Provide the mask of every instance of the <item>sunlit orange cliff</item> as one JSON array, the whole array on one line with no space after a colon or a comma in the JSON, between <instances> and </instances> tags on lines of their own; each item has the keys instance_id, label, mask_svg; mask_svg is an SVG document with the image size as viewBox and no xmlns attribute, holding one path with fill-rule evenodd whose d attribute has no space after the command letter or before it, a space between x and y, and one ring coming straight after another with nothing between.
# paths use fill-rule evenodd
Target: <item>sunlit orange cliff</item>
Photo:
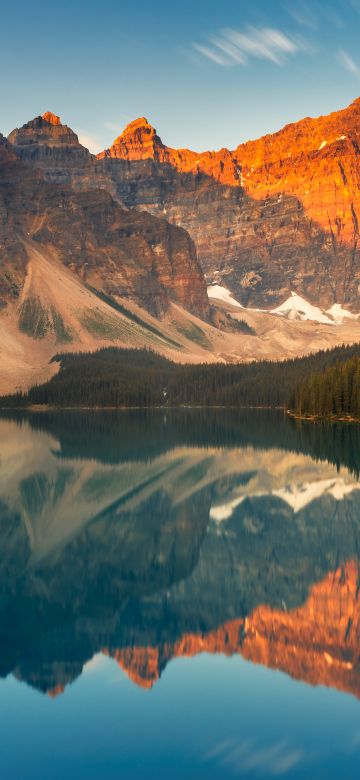
<instances>
[{"instance_id":1,"label":"sunlit orange cliff","mask_svg":"<svg viewBox=\"0 0 360 780\"><path fill-rule=\"evenodd\" d=\"M222 282L234 292L244 304L269 304L288 295L294 289L325 305L347 300L351 304L357 300L360 281L359 237L360 201L360 97L347 108L319 118L307 118L286 126L278 132L241 144L234 150L198 152L165 146L146 118L135 119L116 139L111 147L98 155L98 160L108 164L106 172L116 184L118 194L132 205L141 206L155 213L165 211L167 219L187 228L195 241L202 266L211 281ZM125 169L118 164L127 160L129 167Z\"/></svg>"}]
</instances>

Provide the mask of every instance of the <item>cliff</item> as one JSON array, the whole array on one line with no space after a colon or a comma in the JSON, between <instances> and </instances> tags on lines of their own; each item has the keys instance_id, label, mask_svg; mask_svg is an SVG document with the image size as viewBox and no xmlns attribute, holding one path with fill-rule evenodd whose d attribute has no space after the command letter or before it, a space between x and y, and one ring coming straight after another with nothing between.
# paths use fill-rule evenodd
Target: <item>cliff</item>
<instances>
[{"instance_id":1,"label":"cliff","mask_svg":"<svg viewBox=\"0 0 360 780\"><path fill-rule=\"evenodd\" d=\"M346 109L317 119L306 119L287 126L277 133L240 145L233 151L226 150L198 153L184 149L175 150L165 146L144 118L131 123L108 150L98 156L103 172L116 186L118 196L130 205L139 205L155 213L166 213L167 219L185 227L194 239L202 267L212 281L223 282L244 305L270 306L285 299L292 289L326 308L336 302L357 306L360 280L359 229L360 200L359 191L360 98Z\"/></svg>"},{"instance_id":2,"label":"cliff","mask_svg":"<svg viewBox=\"0 0 360 780\"><path fill-rule=\"evenodd\" d=\"M225 285L244 306L272 308L286 299L294 291L325 309L338 302L357 311L360 279L359 219L360 211L359 119L360 103L360 98L346 109L315 119L306 118L271 135L239 145L235 150L197 152L186 149L172 149L164 144L154 127L143 117L131 122L109 148L95 157L79 144L76 134L48 113L29 122L8 136L19 158L41 168L47 181L71 184L76 189L100 188L107 190L123 207L137 207L184 228L194 240L199 261L209 281Z\"/></svg>"},{"instance_id":3,"label":"cliff","mask_svg":"<svg viewBox=\"0 0 360 780\"><path fill-rule=\"evenodd\" d=\"M0 163L0 220L3 302L19 295L24 283L27 266L26 242L36 242L48 250L55 250L59 260L83 281L111 295L127 297L157 316L163 316L171 299L204 318L208 317L208 304L205 281L197 260L194 244L185 231L143 211L125 210L102 188L78 191L63 183L67 176L58 167L64 158L74 169L83 159L91 166L91 156L78 142L76 135L52 115L47 114L34 120L10 135L13 143L2 141ZM50 159L52 174L46 174L47 164ZM30 165L35 162L35 171Z\"/></svg>"}]
</instances>

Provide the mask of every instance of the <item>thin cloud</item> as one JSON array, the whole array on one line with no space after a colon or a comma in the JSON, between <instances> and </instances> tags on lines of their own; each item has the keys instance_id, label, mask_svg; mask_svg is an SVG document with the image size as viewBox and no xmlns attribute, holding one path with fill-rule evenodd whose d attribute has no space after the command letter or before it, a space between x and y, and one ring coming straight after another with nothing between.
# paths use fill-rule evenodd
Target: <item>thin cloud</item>
<instances>
[{"instance_id":1,"label":"thin cloud","mask_svg":"<svg viewBox=\"0 0 360 780\"><path fill-rule=\"evenodd\" d=\"M88 131L78 130L78 137L81 144L85 147L92 153L97 153L101 148L101 143L97 137L87 132Z\"/></svg>"},{"instance_id":2,"label":"thin cloud","mask_svg":"<svg viewBox=\"0 0 360 780\"><path fill-rule=\"evenodd\" d=\"M357 64L349 55L346 51L340 50L337 55L338 59L341 64L348 72L352 74L358 78L360 78L360 68Z\"/></svg>"},{"instance_id":3,"label":"thin cloud","mask_svg":"<svg viewBox=\"0 0 360 780\"><path fill-rule=\"evenodd\" d=\"M310 30L319 30L325 21L340 29L345 26L342 16L337 13L335 9L320 2L307 2L307 0L302 0L296 3L292 2L285 5L284 9L298 25L308 28Z\"/></svg>"},{"instance_id":4,"label":"thin cloud","mask_svg":"<svg viewBox=\"0 0 360 780\"><path fill-rule=\"evenodd\" d=\"M222 66L229 66L238 64L245 65L253 58L268 60L278 65L283 65L288 57L306 49L305 42L291 38L280 30L266 27L258 28L252 26L247 28L245 32L229 28L221 30L218 35L210 37L204 45L193 42L193 49L203 56L215 63Z\"/></svg>"},{"instance_id":5,"label":"thin cloud","mask_svg":"<svg viewBox=\"0 0 360 780\"><path fill-rule=\"evenodd\" d=\"M314 4L310 5L306 2L301 2L297 4L292 3L288 6L284 6L286 11L293 19L296 23L309 29L316 30L318 26L318 22L317 15L314 11Z\"/></svg>"},{"instance_id":6,"label":"thin cloud","mask_svg":"<svg viewBox=\"0 0 360 780\"><path fill-rule=\"evenodd\" d=\"M209 47L194 43L193 48L199 53L210 60L215 63L223 66L228 64L226 60L218 54L214 50L209 48Z\"/></svg>"},{"instance_id":7,"label":"thin cloud","mask_svg":"<svg viewBox=\"0 0 360 780\"><path fill-rule=\"evenodd\" d=\"M119 130L120 124L110 121L103 121L102 124L103 127L109 130L111 130L115 132Z\"/></svg>"},{"instance_id":8,"label":"thin cloud","mask_svg":"<svg viewBox=\"0 0 360 780\"><path fill-rule=\"evenodd\" d=\"M134 117L128 114L122 114L117 122L109 120L105 120L102 122L102 126L107 129L115 132L119 132L121 128L125 127L129 122L133 120Z\"/></svg>"}]
</instances>

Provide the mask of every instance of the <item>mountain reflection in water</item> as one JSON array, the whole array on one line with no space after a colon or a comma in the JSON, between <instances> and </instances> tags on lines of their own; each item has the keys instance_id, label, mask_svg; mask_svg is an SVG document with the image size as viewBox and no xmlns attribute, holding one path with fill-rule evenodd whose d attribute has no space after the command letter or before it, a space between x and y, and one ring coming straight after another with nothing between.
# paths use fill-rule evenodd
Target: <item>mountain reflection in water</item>
<instances>
[{"instance_id":1,"label":"mountain reflection in water","mask_svg":"<svg viewBox=\"0 0 360 780\"><path fill-rule=\"evenodd\" d=\"M178 410L173 412L46 413L3 417L0 421L0 518L2 542L0 568L0 676L11 674L41 691L56 695L80 675L85 664L98 652L114 657L135 683L151 688L172 658L202 653L240 654L252 662L279 669L306 682L334 687L360 696L360 653L359 562L360 540L359 426L316 426L298 423L273 413Z\"/></svg>"}]
</instances>

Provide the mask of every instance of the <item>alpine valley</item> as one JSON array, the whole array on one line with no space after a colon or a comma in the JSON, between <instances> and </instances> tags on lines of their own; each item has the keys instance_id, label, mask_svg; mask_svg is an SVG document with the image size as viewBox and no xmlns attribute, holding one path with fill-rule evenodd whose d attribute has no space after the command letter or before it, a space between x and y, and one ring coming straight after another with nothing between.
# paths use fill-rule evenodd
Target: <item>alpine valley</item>
<instances>
[{"instance_id":1,"label":"alpine valley","mask_svg":"<svg viewBox=\"0 0 360 780\"><path fill-rule=\"evenodd\" d=\"M360 97L347 108L317 119L306 118L275 133L240 145L236 149L201 152L168 148L144 117L131 122L109 148L95 156L81 145L75 132L49 111L0 138L0 393L12 392L46 380L59 368L50 358L61 352L93 351L103 346L148 347L179 363L230 362L289 358L344 343L360 342Z\"/></svg>"}]
</instances>

